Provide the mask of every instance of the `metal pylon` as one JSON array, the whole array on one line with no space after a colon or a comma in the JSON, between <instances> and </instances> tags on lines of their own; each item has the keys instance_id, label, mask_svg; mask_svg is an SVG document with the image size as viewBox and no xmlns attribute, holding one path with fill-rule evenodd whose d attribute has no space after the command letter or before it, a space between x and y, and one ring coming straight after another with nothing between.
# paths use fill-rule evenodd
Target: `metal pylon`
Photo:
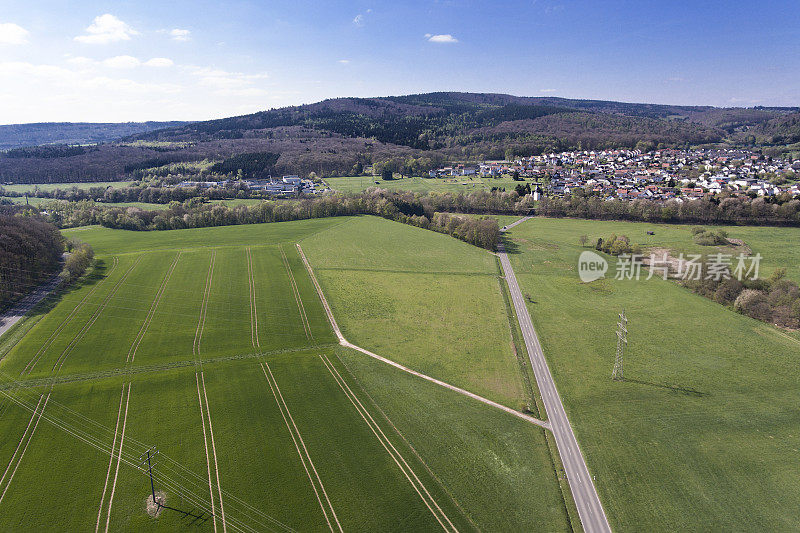
<instances>
[{"instance_id":1,"label":"metal pylon","mask_svg":"<svg viewBox=\"0 0 800 533\"><path fill-rule=\"evenodd\" d=\"M623 361L624 349L627 344L627 320L624 309L619 315L619 319L617 333L618 340L615 361L611 379L619 381L623 380Z\"/></svg>"}]
</instances>

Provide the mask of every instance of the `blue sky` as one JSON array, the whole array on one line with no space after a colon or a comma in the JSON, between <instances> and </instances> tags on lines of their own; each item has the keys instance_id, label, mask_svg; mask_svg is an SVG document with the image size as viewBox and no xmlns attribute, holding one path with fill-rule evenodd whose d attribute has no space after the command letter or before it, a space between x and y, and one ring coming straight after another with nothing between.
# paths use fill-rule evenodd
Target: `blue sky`
<instances>
[{"instance_id":1,"label":"blue sky","mask_svg":"<svg viewBox=\"0 0 800 533\"><path fill-rule=\"evenodd\" d=\"M19 1L0 0L0 124L49 121L195 120L228 116L341 96L378 96L449 90L717 106L800 105L800 10L797 1L728 2L539 0L495 2L456 0L396 2L228 1L119 1L113 2Z\"/></svg>"}]
</instances>

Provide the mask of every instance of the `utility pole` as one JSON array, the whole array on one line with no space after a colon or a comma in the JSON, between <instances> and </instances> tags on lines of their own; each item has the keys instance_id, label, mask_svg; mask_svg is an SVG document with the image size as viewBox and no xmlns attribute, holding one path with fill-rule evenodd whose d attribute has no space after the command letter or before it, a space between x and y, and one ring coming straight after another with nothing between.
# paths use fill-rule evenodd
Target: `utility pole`
<instances>
[{"instance_id":1,"label":"utility pole","mask_svg":"<svg viewBox=\"0 0 800 533\"><path fill-rule=\"evenodd\" d=\"M616 332L618 337L616 355L612 375L612 380L619 381L624 380L623 373L623 361L624 349L627 344L627 320L624 309L619 315L619 321L617 325L618 327Z\"/></svg>"},{"instance_id":2,"label":"utility pole","mask_svg":"<svg viewBox=\"0 0 800 533\"><path fill-rule=\"evenodd\" d=\"M154 504L158 505L155 494L154 486L154 482L152 470L152 464L153 460L158 453L157 446L153 446L150 448L140 456L141 462L141 467L143 468L146 462L151 484L151 491L153 502Z\"/></svg>"}]
</instances>

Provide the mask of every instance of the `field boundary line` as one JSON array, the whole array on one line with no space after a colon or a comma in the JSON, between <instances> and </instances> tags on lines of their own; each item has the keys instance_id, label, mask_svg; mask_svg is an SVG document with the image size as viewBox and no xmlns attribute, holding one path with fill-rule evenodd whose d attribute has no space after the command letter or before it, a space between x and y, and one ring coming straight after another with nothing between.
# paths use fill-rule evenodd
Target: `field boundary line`
<instances>
[{"instance_id":1,"label":"field boundary line","mask_svg":"<svg viewBox=\"0 0 800 533\"><path fill-rule=\"evenodd\" d=\"M193 347L193 355L199 356L200 352L200 346L206 318L207 308L210 292L216 254L216 250L212 249L211 256L201 307L200 318L199 316Z\"/></svg>"},{"instance_id":2,"label":"field boundary line","mask_svg":"<svg viewBox=\"0 0 800 533\"><path fill-rule=\"evenodd\" d=\"M208 482L211 501L211 514L213 519L214 531L217 532L217 520L211 473L210 460L208 449L208 442L205 424L205 417L202 400L200 392L199 373L196 371L196 378L198 398L200 409L203 433L205 452L207 462Z\"/></svg>"},{"instance_id":3,"label":"field boundary line","mask_svg":"<svg viewBox=\"0 0 800 533\"><path fill-rule=\"evenodd\" d=\"M99 532L99 530L105 498L114 458L114 451L116 447L117 436L118 432L120 419L122 414L122 406L125 390L125 386L123 383L122 387L117 419L116 418L116 423L107 472L99 506L95 532Z\"/></svg>"},{"instance_id":4,"label":"field boundary line","mask_svg":"<svg viewBox=\"0 0 800 533\"><path fill-rule=\"evenodd\" d=\"M129 382L128 386L124 416L123 421L122 432L120 438L120 442L118 450L118 456L114 478L108 504L105 533L108 533L110 522L112 506L115 493L115 490L119 472L120 464L122 461L122 452L125 434L131 386L131 382ZM112 454L112 461L113 459L113 452Z\"/></svg>"},{"instance_id":5,"label":"field boundary line","mask_svg":"<svg viewBox=\"0 0 800 533\"><path fill-rule=\"evenodd\" d=\"M252 264L251 246L246 247L246 252L250 289L250 306L251 328L251 339L254 349L260 349L260 344L258 334L258 319L256 303L255 280Z\"/></svg>"},{"instance_id":6,"label":"field boundary line","mask_svg":"<svg viewBox=\"0 0 800 533\"><path fill-rule=\"evenodd\" d=\"M136 259L121 278L115 284L112 289L81 329L64 349L54 365L52 370L57 373L62 367L68 356L74 348L83 338L88 331L97 320L109 302L116 294L134 268L136 267L141 259L141 254Z\"/></svg>"},{"instance_id":7,"label":"field boundary line","mask_svg":"<svg viewBox=\"0 0 800 533\"><path fill-rule=\"evenodd\" d=\"M47 395L39 413L35 423L28 436L26 443L17 459L16 464L7 481L4 489L0 497L0 502L1 504L13 480L15 474L32 439L40 421L45 408L52 392L51 390ZM36 413L34 410L34 416Z\"/></svg>"},{"instance_id":8,"label":"field boundary line","mask_svg":"<svg viewBox=\"0 0 800 533\"><path fill-rule=\"evenodd\" d=\"M331 502L327 495L326 491L303 440L301 435L286 404L281 392L268 364L265 362L261 363L262 370L269 385L280 411L308 477L317 498L321 509L331 531L336 531L328 515L328 511L331 513L340 533L344 533ZM329 508L327 510L323 502L313 478L315 477ZM310 465L313 471L314 477L308 467ZM294 432L291 430L294 426ZM299 439L300 445L297 444ZM300 446L304 449L301 451Z\"/></svg>"},{"instance_id":9,"label":"field boundary line","mask_svg":"<svg viewBox=\"0 0 800 533\"><path fill-rule=\"evenodd\" d=\"M126 363L134 361L137 350L147 332L156 312L168 284L181 256L182 252L178 252L158 290L150 307L147 315L126 357Z\"/></svg>"},{"instance_id":10,"label":"field boundary line","mask_svg":"<svg viewBox=\"0 0 800 533\"><path fill-rule=\"evenodd\" d=\"M30 374L41 357L44 353L52 344L64 328L81 309L86 301L108 278L112 274L119 262L118 258L114 256L112 266L108 273L97 283L92 288L78 303L68 315L51 334L20 373L20 375L25 374Z\"/></svg>"},{"instance_id":11,"label":"field boundary line","mask_svg":"<svg viewBox=\"0 0 800 533\"><path fill-rule=\"evenodd\" d=\"M209 404L204 379L204 374L202 370L200 373L200 379L202 386L206 412L208 420L209 431L211 439L212 449L215 467L215 471L218 493L221 517L223 528L223 532L226 533L227 529L223 502L221 486L216 452L215 447L215 442Z\"/></svg>"},{"instance_id":12,"label":"field boundary line","mask_svg":"<svg viewBox=\"0 0 800 533\"><path fill-rule=\"evenodd\" d=\"M312 339L314 335L311 335L310 326L295 279L290 266L286 255L281 245L278 246L284 263L297 304L301 317L301 321L303 324L307 339Z\"/></svg>"},{"instance_id":13,"label":"field boundary line","mask_svg":"<svg viewBox=\"0 0 800 533\"><path fill-rule=\"evenodd\" d=\"M353 349L405 372L411 374L460 394L471 398L533 424L549 430L551 429L550 423L536 418L488 399L476 394L409 368L351 343L344 337L335 319L318 281L299 244L296 244L297 248L306 267L319 296L334 332L339 340L340 345Z\"/></svg>"},{"instance_id":14,"label":"field boundary line","mask_svg":"<svg viewBox=\"0 0 800 533\"><path fill-rule=\"evenodd\" d=\"M420 497L423 502L445 531L457 532L457 529L441 508L400 452L394 446L374 419L345 381L326 356L320 354L319 356L338 385L364 421ZM442 521L442 516L450 528ZM432 503L436 510L430 504Z\"/></svg>"}]
</instances>

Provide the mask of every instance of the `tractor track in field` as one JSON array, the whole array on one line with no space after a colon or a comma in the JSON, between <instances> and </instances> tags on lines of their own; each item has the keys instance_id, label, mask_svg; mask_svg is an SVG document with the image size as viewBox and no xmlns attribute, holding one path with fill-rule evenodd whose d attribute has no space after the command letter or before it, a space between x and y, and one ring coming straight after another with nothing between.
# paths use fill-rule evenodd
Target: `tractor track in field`
<instances>
[{"instance_id":1,"label":"tractor track in field","mask_svg":"<svg viewBox=\"0 0 800 533\"><path fill-rule=\"evenodd\" d=\"M24 455L32 439L40 421L45 408L50 398L52 390L45 395L41 394L39 403L44 397L44 403L38 413L38 417L35 409L23 436L14 454L16 454L20 447L22 442L25 441L25 444L18 456L13 469L5 483L5 487L0 495L0 502L1 504L10 486L16 472L22 461ZM13 456L3 476L3 481L14 461L14 456ZM29 425L34 418L37 418L32 427ZM32 428L28 434L28 428ZM27 432L27 440L24 438ZM2 486L2 480L0 480L0 486Z\"/></svg>"},{"instance_id":2,"label":"tractor track in field","mask_svg":"<svg viewBox=\"0 0 800 533\"><path fill-rule=\"evenodd\" d=\"M207 309L213 276L216 254L216 250L212 250L211 257L204 290L201 306L201 309L193 345L193 356L200 356L200 346L207 314Z\"/></svg>"},{"instance_id":3,"label":"tractor track in field","mask_svg":"<svg viewBox=\"0 0 800 533\"><path fill-rule=\"evenodd\" d=\"M281 245L278 246L283 260L297 304L301 316L301 320L308 340L314 339L310 326L295 278L289 264L288 259Z\"/></svg>"},{"instance_id":4,"label":"tractor track in field","mask_svg":"<svg viewBox=\"0 0 800 533\"><path fill-rule=\"evenodd\" d=\"M116 282L112 289L81 329L64 349L54 365L52 371L57 374L61 369L68 356L100 316L110 300L114 297L132 271L139 263L141 256L138 256L122 277Z\"/></svg>"},{"instance_id":5,"label":"tractor track in field","mask_svg":"<svg viewBox=\"0 0 800 533\"><path fill-rule=\"evenodd\" d=\"M112 506L119 472L120 464L122 461L122 452L125 434L131 386L129 381L128 386L122 429L118 451L118 454L115 472L108 504L106 519L105 533L108 533L110 523ZM112 450L112 462L113 460L113 448Z\"/></svg>"},{"instance_id":6,"label":"tractor track in field","mask_svg":"<svg viewBox=\"0 0 800 533\"><path fill-rule=\"evenodd\" d=\"M430 493L400 452L395 447L374 419L327 357L320 354L320 358L340 388L383 447L393 460L423 502L444 530L450 532L457 532L458 530Z\"/></svg>"},{"instance_id":7,"label":"tractor track in field","mask_svg":"<svg viewBox=\"0 0 800 533\"><path fill-rule=\"evenodd\" d=\"M550 423L536 418L488 399L466 390L409 368L351 343L344 337L334 317L331 309L310 264L304 254L299 244L296 244L298 250L320 299L329 321L339 341L340 345L353 349L405 372L423 379L465 396L469 397L521 419L546 429L551 429Z\"/></svg>"},{"instance_id":8,"label":"tractor track in field","mask_svg":"<svg viewBox=\"0 0 800 533\"><path fill-rule=\"evenodd\" d=\"M227 527L224 509L219 471L210 412L204 379L204 373L201 371L196 373L196 382L202 422L205 452L207 461L207 466L209 486L211 500L214 529L217 532L217 517L215 509L215 500L211 470L211 458L213 455L214 468L219 504L223 533L227 533ZM211 454L209 454L209 435L211 444ZM206 430L206 417L208 425L208 433Z\"/></svg>"},{"instance_id":9,"label":"tractor track in field","mask_svg":"<svg viewBox=\"0 0 800 533\"><path fill-rule=\"evenodd\" d=\"M260 343L258 333L258 320L256 300L255 279L252 264L252 259L251 248L249 245L246 249L246 254L248 270L250 291L249 293L250 299L251 336L251 339L254 349L260 349Z\"/></svg>"},{"instance_id":10,"label":"tractor track in field","mask_svg":"<svg viewBox=\"0 0 800 533\"><path fill-rule=\"evenodd\" d=\"M286 425L310 482L327 523L332 532L338 531L344 533L334 509L299 431L285 401L275 378L266 362L262 362L261 367ZM329 513L332 515L336 528L331 520ZM324 497L327 507L323 502Z\"/></svg>"},{"instance_id":11,"label":"tractor track in field","mask_svg":"<svg viewBox=\"0 0 800 533\"><path fill-rule=\"evenodd\" d=\"M119 262L118 257L113 258L112 266L107 274L97 283L91 289L79 302L62 321L56 329L49 336L20 373L20 375L29 375L44 353L52 344L61 332L72 320L83 307L88 298L93 295L96 290L105 283L116 268Z\"/></svg>"},{"instance_id":12,"label":"tractor track in field","mask_svg":"<svg viewBox=\"0 0 800 533\"><path fill-rule=\"evenodd\" d=\"M114 451L116 448L117 437L118 433L120 420L122 416L122 407L125 390L125 386L123 383L118 411L112 444L106 476L98 510L95 532L98 533L99 531L102 515L103 506L104 504L109 480L114 461Z\"/></svg>"},{"instance_id":13,"label":"tractor track in field","mask_svg":"<svg viewBox=\"0 0 800 533\"><path fill-rule=\"evenodd\" d=\"M148 313L133 343L132 344L126 357L126 363L132 363L140 345L149 328L169 282L181 256L182 252L178 252L161 284L148 311Z\"/></svg>"}]
</instances>

